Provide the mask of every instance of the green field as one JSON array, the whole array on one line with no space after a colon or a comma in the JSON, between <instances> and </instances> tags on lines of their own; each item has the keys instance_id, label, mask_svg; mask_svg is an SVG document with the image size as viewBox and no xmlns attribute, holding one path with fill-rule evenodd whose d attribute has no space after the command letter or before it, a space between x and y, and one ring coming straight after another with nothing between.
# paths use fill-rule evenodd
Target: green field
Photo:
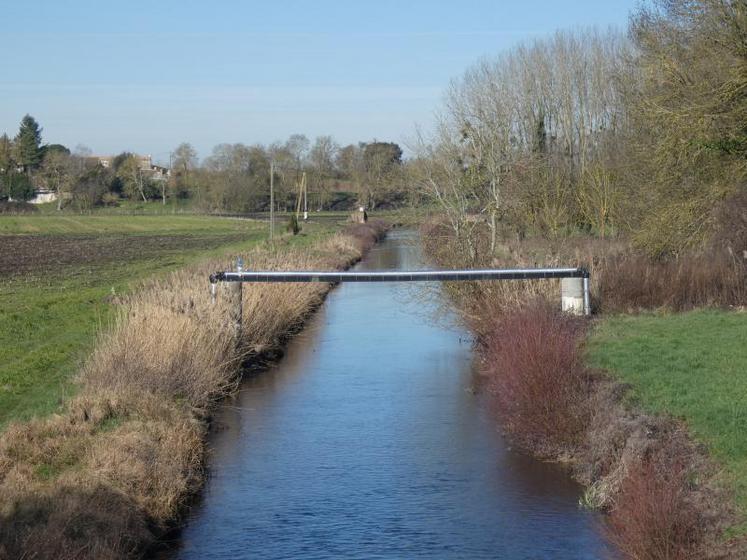
<instances>
[{"instance_id":1,"label":"green field","mask_svg":"<svg viewBox=\"0 0 747 560\"><path fill-rule=\"evenodd\" d=\"M33 216L0 216L0 426L13 419L23 419L53 411L73 389L70 379L91 347L97 331L112 318L111 296L128 291L138 280L177 268L209 256L231 255L266 239L268 235L267 223L248 220L195 216ZM302 235L292 239L299 245L331 230L332 225L306 224Z\"/></svg>"},{"instance_id":2,"label":"green field","mask_svg":"<svg viewBox=\"0 0 747 560\"><path fill-rule=\"evenodd\" d=\"M633 386L633 397L646 411L669 414L684 420L697 440L706 444L715 460L725 468L722 480L734 489L738 506L747 515L747 389L747 313L709 310L667 315L617 316L605 319L598 327L590 340L589 349L591 364L607 370ZM747 526L741 526L740 532L747 530Z\"/></svg>"}]
</instances>

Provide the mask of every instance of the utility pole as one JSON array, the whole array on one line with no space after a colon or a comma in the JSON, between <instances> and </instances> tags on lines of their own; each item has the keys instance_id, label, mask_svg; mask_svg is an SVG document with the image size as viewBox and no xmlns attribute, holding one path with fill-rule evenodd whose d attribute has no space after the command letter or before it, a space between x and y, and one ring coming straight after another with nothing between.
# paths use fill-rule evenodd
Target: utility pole
<instances>
[{"instance_id":1,"label":"utility pole","mask_svg":"<svg viewBox=\"0 0 747 560\"><path fill-rule=\"evenodd\" d=\"M274 230L274 161L271 161L270 174L270 240L273 240Z\"/></svg>"},{"instance_id":2,"label":"utility pole","mask_svg":"<svg viewBox=\"0 0 747 560\"><path fill-rule=\"evenodd\" d=\"M308 220L307 192L306 175L306 174L304 171L302 180L303 182L303 193L304 207L304 211L303 220L306 221Z\"/></svg>"}]
</instances>

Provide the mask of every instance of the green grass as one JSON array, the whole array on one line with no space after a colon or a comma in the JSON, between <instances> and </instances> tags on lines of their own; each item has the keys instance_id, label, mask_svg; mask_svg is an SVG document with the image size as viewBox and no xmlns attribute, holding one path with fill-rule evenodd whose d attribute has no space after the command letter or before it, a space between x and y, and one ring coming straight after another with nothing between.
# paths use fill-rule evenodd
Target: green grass
<instances>
[{"instance_id":1,"label":"green grass","mask_svg":"<svg viewBox=\"0 0 747 560\"><path fill-rule=\"evenodd\" d=\"M634 397L647 412L667 413L685 421L695 438L706 445L717 462L724 467L722 481L734 488L736 504L747 517L747 313L708 310L668 315L617 316L605 319L594 332L589 345L590 362L595 366L603 368L632 385ZM746 524L736 530L740 533L747 532Z\"/></svg>"},{"instance_id":2,"label":"green grass","mask_svg":"<svg viewBox=\"0 0 747 560\"><path fill-rule=\"evenodd\" d=\"M267 239L267 224L254 221L194 216L121 216L15 217L1 216L0 232L13 235L0 237L0 278L0 428L11 420L22 420L54 411L75 389L71 380L95 341L96 333L113 318L111 295L129 291L137 281L178 268L207 257L233 255ZM303 234L292 239L293 244L302 245L330 232L334 226L306 224Z\"/></svg>"}]
</instances>

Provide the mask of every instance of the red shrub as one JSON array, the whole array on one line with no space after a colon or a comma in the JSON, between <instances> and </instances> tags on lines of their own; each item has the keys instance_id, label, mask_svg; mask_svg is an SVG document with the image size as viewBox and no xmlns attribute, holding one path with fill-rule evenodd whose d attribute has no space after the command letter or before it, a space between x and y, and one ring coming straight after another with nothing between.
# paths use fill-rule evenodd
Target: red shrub
<instances>
[{"instance_id":1,"label":"red shrub","mask_svg":"<svg viewBox=\"0 0 747 560\"><path fill-rule=\"evenodd\" d=\"M686 451L675 444L665 444L648 457L631 467L622 484L608 519L608 536L628 558L639 560L687 560L699 558L704 530L704 525L701 514L703 510L690 486L690 460Z\"/></svg>"},{"instance_id":2,"label":"red shrub","mask_svg":"<svg viewBox=\"0 0 747 560\"><path fill-rule=\"evenodd\" d=\"M585 320L559 312L545 301L537 300L532 303L505 314L498 318L485 343L485 359L493 390L497 398L506 429L531 449L542 454L554 454L579 445L589 418L589 373L583 364L579 347L585 331Z\"/></svg>"}]
</instances>

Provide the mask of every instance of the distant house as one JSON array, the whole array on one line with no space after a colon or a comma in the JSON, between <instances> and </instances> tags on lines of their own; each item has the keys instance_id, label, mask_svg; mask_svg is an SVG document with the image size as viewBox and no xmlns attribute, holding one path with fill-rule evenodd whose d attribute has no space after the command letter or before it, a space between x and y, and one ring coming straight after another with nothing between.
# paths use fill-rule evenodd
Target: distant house
<instances>
[{"instance_id":1,"label":"distant house","mask_svg":"<svg viewBox=\"0 0 747 560\"><path fill-rule=\"evenodd\" d=\"M163 181L167 180L171 173L169 168L153 164L151 155L146 155L132 154L138 160L140 168L144 176L157 181ZM106 155L100 156L91 156L95 159L105 168L112 168L114 159L118 156Z\"/></svg>"},{"instance_id":2,"label":"distant house","mask_svg":"<svg viewBox=\"0 0 747 560\"><path fill-rule=\"evenodd\" d=\"M33 199L28 200L29 203L34 204L41 204L56 201L58 197L56 192L43 188L35 190Z\"/></svg>"}]
</instances>

